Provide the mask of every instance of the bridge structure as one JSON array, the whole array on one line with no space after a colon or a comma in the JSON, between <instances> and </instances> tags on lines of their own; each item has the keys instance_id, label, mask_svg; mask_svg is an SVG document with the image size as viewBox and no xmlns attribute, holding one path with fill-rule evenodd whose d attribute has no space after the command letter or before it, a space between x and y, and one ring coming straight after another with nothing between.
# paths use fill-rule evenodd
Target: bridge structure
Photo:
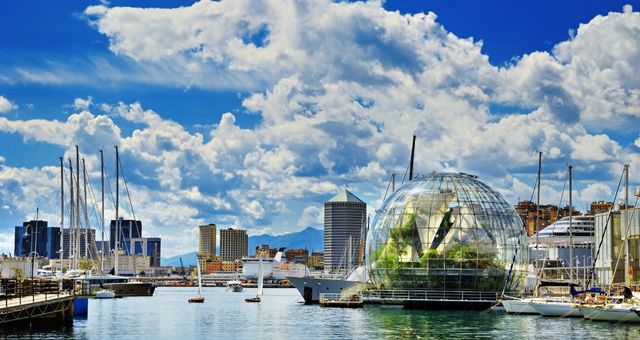
<instances>
[{"instance_id":1,"label":"bridge structure","mask_svg":"<svg viewBox=\"0 0 640 340\"><path fill-rule=\"evenodd\" d=\"M11 279L0 279L0 325L8 323L17 322L41 323L52 322L58 323L63 322L72 322L73 317L75 293L73 280L66 280L60 281L40 279L29 280Z\"/></svg>"}]
</instances>

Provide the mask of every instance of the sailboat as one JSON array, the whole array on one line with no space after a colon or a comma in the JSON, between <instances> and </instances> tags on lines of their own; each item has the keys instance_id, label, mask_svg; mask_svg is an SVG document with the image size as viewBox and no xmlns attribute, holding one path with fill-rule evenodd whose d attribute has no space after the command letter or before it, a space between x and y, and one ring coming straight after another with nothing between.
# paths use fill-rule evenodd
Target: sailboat
<instances>
[{"instance_id":1,"label":"sailboat","mask_svg":"<svg viewBox=\"0 0 640 340\"><path fill-rule=\"evenodd\" d=\"M538 301L529 302L531 307L542 316L563 317L582 317L582 314L571 297L548 297ZM569 286L573 285L573 241L572 224L573 220L572 197L572 170L573 166L569 165L568 169L569 189L569 229L570 233L569 250L569 259L570 277Z\"/></svg>"},{"instance_id":2,"label":"sailboat","mask_svg":"<svg viewBox=\"0 0 640 340\"><path fill-rule=\"evenodd\" d=\"M259 265L259 272L257 282L257 293L255 297L245 299L246 302L261 302L261 297L263 294L263 289L264 273L262 260L262 256L260 256Z\"/></svg>"},{"instance_id":3,"label":"sailboat","mask_svg":"<svg viewBox=\"0 0 640 340\"><path fill-rule=\"evenodd\" d=\"M198 282L198 291L197 289L198 295L195 297L193 297L188 300L189 303L204 303L205 299L201 292L202 288L201 274L200 263L199 261L196 261L197 266Z\"/></svg>"}]
</instances>

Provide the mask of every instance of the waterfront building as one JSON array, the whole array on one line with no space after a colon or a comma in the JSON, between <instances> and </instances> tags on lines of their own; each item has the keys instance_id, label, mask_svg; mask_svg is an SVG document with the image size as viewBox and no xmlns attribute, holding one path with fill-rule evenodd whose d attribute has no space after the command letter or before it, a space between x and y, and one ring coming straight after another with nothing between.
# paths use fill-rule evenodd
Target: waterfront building
<instances>
[{"instance_id":1,"label":"waterfront building","mask_svg":"<svg viewBox=\"0 0 640 340\"><path fill-rule=\"evenodd\" d=\"M460 173L434 173L411 180L398 189L384 201L367 234L366 260L370 278L375 288L381 290L395 290L412 297L402 301L405 307L414 308L485 309L495 304L495 299L503 290L520 291L524 286L528 263L528 256L522 222L515 210L500 193L479 180L476 176ZM412 295L417 290L431 292L438 299L428 298L430 294ZM484 292L473 296L468 292ZM505 280L510 273L510 280Z\"/></svg>"},{"instance_id":2,"label":"waterfront building","mask_svg":"<svg viewBox=\"0 0 640 340\"><path fill-rule=\"evenodd\" d=\"M600 252L595 264L596 276L596 282L602 285L614 283L631 283L640 281L640 208L629 208L622 211L618 209L612 212L606 212L595 215L595 245L601 245ZM625 247L629 252L625 254Z\"/></svg>"},{"instance_id":3,"label":"waterfront building","mask_svg":"<svg viewBox=\"0 0 640 340\"><path fill-rule=\"evenodd\" d=\"M204 256L216 254L216 238L217 230L215 224L209 224L205 225L199 225L199 247L198 253Z\"/></svg>"},{"instance_id":4,"label":"waterfront building","mask_svg":"<svg viewBox=\"0 0 640 340\"><path fill-rule=\"evenodd\" d=\"M220 230L220 255L223 261L233 261L243 259L241 258L248 255L248 236L246 230L229 228Z\"/></svg>"},{"instance_id":5,"label":"waterfront building","mask_svg":"<svg viewBox=\"0 0 640 340\"><path fill-rule=\"evenodd\" d=\"M276 254L278 250L277 248L272 248L267 244L264 244L256 246L254 255L257 257L261 254L265 257L274 257Z\"/></svg>"},{"instance_id":6,"label":"waterfront building","mask_svg":"<svg viewBox=\"0 0 640 340\"><path fill-rule=\"evenodd\" d=\"M142 237L142 225L141 221L137 220L126 220L121 217L120 220L120 232L118 236L119 243L119 249L123 249L126 255L132 254L130 240L131 238L138 239ZM112 252L116 247L116 220L111 220L110 224L109 235L110 244L109 245Z\"/></svg>"},{"instance_id":7,"label":"waterfront building","mask_svg":"<svg viewBox=\"0 0 640 340\"><path fill-rule=\"evenodd\" d=\"M125 276L146 275L151 272L151 265L150 267L151 260L149 256L139 255L129 255L125 254L124 250L120 249L118 254L118 269L117 274ZM105 269L108 270L115 267L115 256L110 256L105 258Z\"/></svg>"},{"instance_id":8,"label":"waterfront building","mask_svg":"<svg viewBox=\"0 0 640 340\"><path fill-rule=\"evenodd\" d=\"M528 236L532 236L538 231L542 230L556 221L561 218L569 215L569 209L568 205L563 208L561 208L555 205L545 204L540 206L537 219L538 219L538 229L535 225L536 221L536 206L535 202L524 200L519 202L514 208L520 217L524 226ZM577 216L582 214L578 211L574 209L573 214Z\"/></svg>"},{"instance_id":9,"label":"waterfront building","mask_svg":"<svg viewBox=\"0 0 640 340\"><path fill-rule=\"evenodd\" d=\"M594 215L603 213L607 213L612 210L613 206L612 202L604 201L595 201L590 204L589 215Z\"/></svg>"},{"instance_id":10,"label":"waterfront building","mask_svg":"<svg viewBox=\"0 0 640 340\"><path fill-rule=\"evenodd\" d=\"M310 269L319 270L323 270L324 268L324 253L322 252L312 252L311 256L309 256L307 263L307 264Z\"/></svg>"},{"instance_id":11,"label":"waterfront building","mask_svg":"<svg viewBox=\"0 0 640 340\"><path fill-rule=\"evenodd\" d=\"M306 264L307 262L308 257L308 253L307 249L291 249L285 251L285 256L288 262L295 263L299 263Z\"/></svg>"},{"instance_id":12,"label":"waterfront building","mask_svg":"<svg viewBox=\"0 0 640 340\"><path fill-rule=\"evenodd\" d=\"M161 258L161 238L154 237L150 238L137 238L125 239L128 245L127 249L134 250L128 255L148 256L150 261L149 265L152 267L159 267Z\"/></svg>"},{"instance_id":13,"label":"waterfront building","mask_svg":"<svg viewBox=\"0 0 640 340\"><path fill-rule=\"evenodd\" d=\"M92 257L97 253L97 244L91 240L95 240L96 229L88 229L81 228L79 232L80 238L80 257L83 258L88 257ZM62 237L63 247L63 259L69 259L70 249L70 242L71 238L70 233L75 235L76 231L68 229L63 229ZM89 237L89 245L87 248L87 239L86 235L90 236ZM105 255L109 255L108 251ZM94 250L94 244L96 247Z\"/></svg>"},{"instance_id":14,"label":"waterfront building","mask_svg":"<svg viewBox=\"0 0 640 340\"><path fill-rule=\"evenodd\" d=\"M36 221L24 221L22 226L15 226L14 243L14 256L28 256L32 252L36 252L38 256L48 258L58 258L60 247L60 227L49 227L47 221L40 220Z\"/></svg>"},{"instance_id":15,"label":"waterfront building","mask_svg":"<svg viewBox=\"0 0 640 340\"><path fill-rule=\"evenodd\" d=\"M222 261L221 263L221 267L222 271L229 272L234 272L239 271L237 270L241 268L241 263L239 260L237 260L232 261Z\"/></svg>"},{"instance_id":16,"label":"waterfront building","mask_svg":"<svg viewBox=\"0 0 640 340\"><path fill-rule=\"evenodd\" d=\"M366 203L361 200L346 189L340 192L324 204L324 269L328 272L335 272L348 270L356 266L358 262L358 255L366 218Z\"/></svg>"},{"instance_id":17,"label":"waterfront building","mask_svg":"<svg viewBox=\"0 0 640 340\"><path fill-rule=\"evenodd\" d=\"M204 261L204 266L202 266L204 274L208 274L216 272L223 271L222 262L219 256L214 256L214 258L207 260Z\"/></svg>"}]
</instances>

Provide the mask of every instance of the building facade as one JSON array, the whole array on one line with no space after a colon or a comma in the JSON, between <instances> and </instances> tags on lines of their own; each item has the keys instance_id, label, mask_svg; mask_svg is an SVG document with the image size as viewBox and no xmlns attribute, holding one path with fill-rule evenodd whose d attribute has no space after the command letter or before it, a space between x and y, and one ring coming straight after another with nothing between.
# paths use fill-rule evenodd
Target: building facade
<instances>
[{"instance_id":1,"label":"building facade","mask_svg":"<svg viewBox=\"0 0 640 340\"><path fill-rule=\"evenodd\" d=\"M48 258L59 258L60 242L60 227L48 227L48 221L27 221L21 226L15 226L14 243L14 256L28 256L32 252L36 252L38 256Z\"/></svg>"},{"instance_id":2,"label":"building facade","mask_svg":"<svg viewBox=\"0 0 640 340\"><path fill-rule=\"evenodd\" d=\"M216 236L217 230L215 224L208 224L206 225L199 225L199 248L198 253L202 255L216 255Z\"/></svg>"},{"instance_id":3,"label":"building facade","mask_svg":"<svg viewBox=\"0 0 640 340\"><path fill-rule=\"evenodd\" d=\"M98 244L95 244L95 239L96 229L87 229L89 230L83 228L79 230L80 235L79 250L81 258L92 257L100 257L97 249ZM69 259L71 243L70 229L63 229L62 237L63 247L63 259ZM88 244L86 235L90 236ZM109 255L109 251L105 252L105 256ZM75 230L71 230L71 234L72 232L75 236Z\"/></svg>"},{"instance_id":4,"label":"building facade","mask_svg":"<svg viewBox=\"0 0 640 340\"><path fill-rule=\"evenodd\" d=\"M120 217L120 230L119 234L117 238L119 241L119 249L123 249L125 254L128 255L132 253L128 239L135 238L142 238L142 225L141 221L137 220L126 220ZM111 251L115 250L116 246L116 220L111 220L110 225L110 247Z\"/></svg>"},{"instance_id":5,"label":"building facade","mask_svg":"<svg viewBox=\"0 0 640 340\"><path fill-rule=\"evenodd\" d=\"M364 244L363 234L366 221L366 203L361 200L347 190L343 190L328 201L324 205L324 270L328 272L334 272L351 269L357 265L361 247L364 249Z\"/></svg>"},{"instance_id":6,"label":"building facade","mask_svg":"<svg viewBox=\"0 0 640 340\"><path fill-rule=\"evenodd\" d=\"M232 261L239 260L243 257L248 255L248 236L246 230L242 230L230 228L220 230L220 256L223 261Z\"/></svg>"}]
</instances>

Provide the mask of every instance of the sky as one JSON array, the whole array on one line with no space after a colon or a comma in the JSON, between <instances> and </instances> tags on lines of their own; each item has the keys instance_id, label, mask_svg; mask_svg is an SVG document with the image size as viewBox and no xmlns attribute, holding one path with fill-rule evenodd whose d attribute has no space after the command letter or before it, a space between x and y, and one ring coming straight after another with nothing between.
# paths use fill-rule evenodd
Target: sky
<instances>
[{"instance_id":1,"label":"sky","mask_svg":"<svg viewBox=\"0 0 640 340\"><path fill-rule=\"evenodd\" d=\"M543 151L542 202L566 205L565 185L567 166L573 164L575 208L585 210L592 200L612 201L624 163L630 165L630 185L638 186L640 158L640 1L373 1L363 2L255 0L197 1L0 1L0 252L13 252L13 227L36 215L54 225L60 225L60 157L75 162L75 144L85 160L89 181L89 217L93 226L99 221L100 171L99 150L104 150L106 175L112 187L115 181L115 147L119 147L131 202L123 190L120 217L142 219L144 236L163 237L163 257L197 250L197 225L208 223L246 229L251 234L282 234L322 225L323 203L345 187L365 201L371 214L380 206L392 172L400 182L408 169L412 134L417 136L415 173L446 171L472 173L503 194L510 203L531 198L537 170L537 151ZM107 187L105 217L114 218L113 191Z\"/></svg>"}]
</instances>

